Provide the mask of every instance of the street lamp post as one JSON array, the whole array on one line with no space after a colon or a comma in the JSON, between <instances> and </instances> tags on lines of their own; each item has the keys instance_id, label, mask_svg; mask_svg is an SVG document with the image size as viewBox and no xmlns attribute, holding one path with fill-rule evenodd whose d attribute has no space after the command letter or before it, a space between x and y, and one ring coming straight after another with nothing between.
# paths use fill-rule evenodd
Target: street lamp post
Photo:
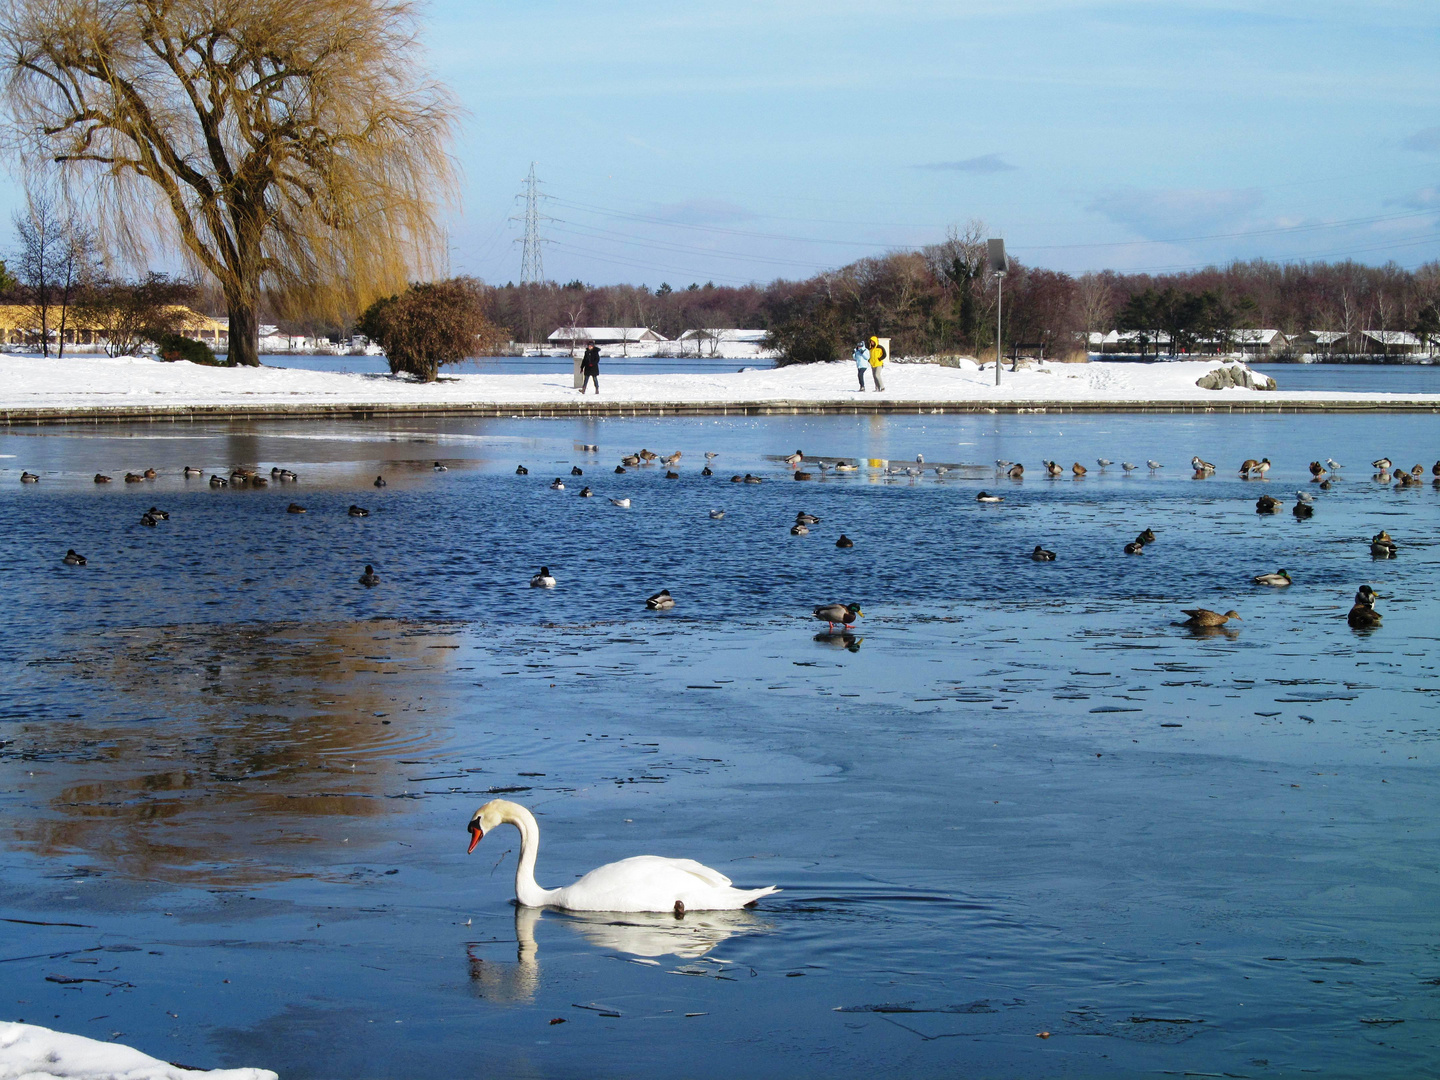
<instances>
[{"instance_id":1,"label":"street lamp post","mask_svg":"<svg viewBox=\"0 0 1440 1080\"><path fill-rule=\"evenodd\" d=\"M997 330L995 384L998 388L1001 384L1002 330L1003 303L1003 279L1009 267L1003 239L988 239L987 244L989 269L997 276Z\"/></svg>"}]
</instances>

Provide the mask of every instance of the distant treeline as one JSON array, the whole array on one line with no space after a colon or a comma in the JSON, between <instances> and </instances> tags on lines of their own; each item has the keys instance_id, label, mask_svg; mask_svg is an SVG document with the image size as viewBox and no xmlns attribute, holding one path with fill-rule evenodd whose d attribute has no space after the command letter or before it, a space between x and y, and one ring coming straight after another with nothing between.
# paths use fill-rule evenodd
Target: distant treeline
<instances>
[{"instance_id":1,"label":"distant treeline","mask_svg":"<svg viewBox=\"0 0 1440 1080\"><path fill-rule=\"evenodd\" d=\"M487 316L519 341L541 342L556 327L592 325L648 326L671 338L692 327L767 328L784 362L812 362L847 356L855 341L872 333L890 337L894 355L980 354L995 349L996 282L986 267L983 226L976 224L936 245L869 258L802 280L736 287L691 284L685 287L590 286L581 283L491 287L486 290ZM1238 329L1331 330L1354 335L1362 330L1406 330L1433 337L1440 335L1440 261L1410 271L1393 264L1376 267L1353 263L1278 263L1260 259L1172 274L1101 272L1076 276L1012 261L1004 286L1004 347L1043 347L1046 355L1058 358L1085 350L1086 333L1119 330L1161 331L1191 349L1225 341Z\"/></svg>"}]
</instances>

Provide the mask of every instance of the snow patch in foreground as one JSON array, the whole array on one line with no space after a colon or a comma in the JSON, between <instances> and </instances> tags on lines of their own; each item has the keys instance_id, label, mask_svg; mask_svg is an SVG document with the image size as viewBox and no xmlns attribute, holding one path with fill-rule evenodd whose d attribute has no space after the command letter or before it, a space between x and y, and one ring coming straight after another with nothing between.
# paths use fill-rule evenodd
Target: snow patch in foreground
<instances>
[{"instance_id":1,"label":"snow patch in foreground","mask_svg":"<svg viewBox=\"0 0 1440 1080\"><path fill-rule=\"evenodd\" d=\"M277 1074L269 1070L250 1068L202 1071L181 1068L149 1056L131 1047L58 1032L39 1026L20 1023L0 1022L0 1080L199 1080L278 1080Z\"/></svg>"}]
</instances>

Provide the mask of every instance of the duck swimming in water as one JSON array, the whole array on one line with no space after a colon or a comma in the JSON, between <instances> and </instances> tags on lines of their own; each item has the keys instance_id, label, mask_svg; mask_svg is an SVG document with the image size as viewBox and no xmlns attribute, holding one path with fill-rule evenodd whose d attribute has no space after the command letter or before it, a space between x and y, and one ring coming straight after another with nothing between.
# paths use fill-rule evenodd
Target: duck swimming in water
<instances>
[{"instance_id":1,"label":"duck swimming in water","mask_svg":"<svg viewBox=\"0 0 1440 1080\"><path fill-rule=\"evenodd\" d=\"M1148 545L1156 542L1156 535L1152 529L1148 527L1137 536L1136 542L1143 545Z\"/></svg>"},{"instance_id":2,"label":"duck swimming in water","mask_svg":"<svg viewBox=\"0 0 1440 1080\"><path fill-rule=\"evenodd\" d=\"M1256 514L1273 514L1277 513L1280 505L1277 499L1269 495L1262 495L1256 502Z\"/></svg>"},{"instance_id":3,"label":"duck swimming in water","mask_svg":"<svg viewBox=\"0 0 1440 1080\"><path fill-rule=\"evenodd\" d=\"M801 511L796 514L796 523L800 524L809 525L818 524L821 519L817 516Z\"/></svg>"},{"instance_id":4,"label":"duck swimming in water","mask_svg":"<svg viewBox=\"0 0 1440 1080\"><path fill-rule=\"evenodd\" d=\"M1024 471L1024 466L1020 463L1015 463L1009 468L1008 473L1009 478L1017 480L1023 479Z\"/></svg>"},{"instance_id":5,"label":"duck swimming in water","mask_svg":"<svg viewBox=\"0 0 1440 1080\"><path fill-rule=\"evenodd\" d=\"M209 486L213 488L219 488L229 486L228 480L218 475L212 474L209 481Z\"/></svg>"},{"instance_id":6,"label":"duck swimming in water","mask_svg":"<svg viewBox=\"0 0 1440 1080\"><path fill-rule=\"evenodd\" d=\"M838 548L853 548L855 542L842 533L835 545Z\"/></svg>"},{"instance_id":7,"label":"duck swimming in water","mask_svg":"<svg viewBox=\"0 0 1440 1080\"><path fill-rule=\"evenodd\" d=\"M373 486L377 488L382 488L387 486L387 483L383 477L384 476L377 475Z\"/></svg>"},{"instance_id":8,"label":"duck swimming in water","mask_svg":"<svg viewBox=\"0 0 1440 1080\"><path fill-rule=\"evenodd\" d=\"M857 465L847 462L837 462L833 469L838 472L852 472L857 470ZM1437 463L1437 467L1440 467L1440 463ZM1440 475L1439 471L1436 475Z\"/></svg>"},{"instance_id":9,"label":"duck swimming in water","mask_svg":"<svg viewBox=\"0 0 1440 1080\"><path fill-rule=\"evenodd\" d=\"M539 572L530 578L530 586L533 588L544 588L551 589L555 588L557 583L555 578L550 572L548 566L542 566Z\"/></svg>"},{"instance_id":10,"label":"duck swimming in water","mask_svg":"<svg viewBox=\"0 0 1440 1080\"><path fill-rule=\"evenodd\" d=\"M84 556L80 555L72 549L68 549L66 554L62 558L62 564L73 566L83 566L87 565L87 560Z\"/></svg>"},{"instance_id":11,"label":"duck swimming in water","mask_svg":"<svg viewBox=\"0 0 1440 1080\"><path fill-rule=\"evenodd\" d=\"M720 510L712 510L708 513L711 520L722 520L725 516L726 511Z\"/></svg>"},{"instance_id":12,"label":"duck swimming in water","mask_svg":"<svg viewBox=\"0 0 1440 1080\"><path fill-rule=\"evenodd\" d=\"M523 465L518 465L515 471L515 475L528 475L529 471L528 468Z\"/></svg>"},{"instance_id":13,"label":"duck swimming in water","mask_svg":"<svg viewBox=\"0 0 1440 1080\"><path fill-rule=\"evenodd\" d=\"M1288 570L1281 569L1273 573L1267 573L1255 576L1251 579L1255 584L1273 587L1282 587L1289 586L1292 582Z\"/></svg>"},{"instance_id":14,"label":"duck swimming in water","mask_svg":"<svg viewBox=\"0 0 1440 1080\"><path fill-rule=\"evenodd\" d=\"M552 482L549 486L551 490L564 490L565 486L562 479L557 477Z\"/></svg>"},{"instance_id":15,"label":"duck swimming in water","mask_svg":"<svg viewBox=\"0 0 1440 1080\"><path fill-rule=\"evenodd\" d=\"M1367 585L1362 585L1355 596L1353 605L1347 616L1347 625L1357 629L1373 628L1380 624L1382 616L1375 608L1376 593Z\"/></svg>"},{"instance_id":16,"label":"duck swimming in water","mask_svg":"<svg viewBox=\"0 0 1440 1080\"><path fill-rule=\"evenodd\" d=\"M586 498L593 497L593 490L588 486L583 486L578 495L578 497Z\"/></svg>"},{"instance_id":17,"label":"duck swimming in water","mask_svg":"<svg viewBox=\"0 0 1440 1080\"><path fill-rule=\"evenodd\" d=\"M447 472L449 468L439 461L435 461L433 464L433 471L437 473Z\"/></svg>"},{"instance_id":18,"label":"duck swimming in water","mask_svg":"<svg viewBox=\"0 0 1440 1080\"><path fill-rule=\"evenodd\" d=\"M1056 561L1056 555L1054 551L1046 550L1042 546L1037 544L1029 557L1034 561L1042 562Z\"/></svg>"},{"instance_id":19,"label":"duck swimming in water","mask_svg":"<svg viewBox=\"0 0 1440 1080\"><path fill-rule=\"evenodd\" d=\"M369 516L369 510L353 504L348 508L348 515L352 517L364 517Z\"/></svg>"},{"instance_id":20,"label":"duck swimming in water","mask_svg":"<svg viewBox=\"0 0 1440 1080\"><path fill-rule=\"evenodd\" d=\"M307 509L303 506L292 501L287 508L287 513L292 514L303 514L307 513Z\"/></svg>"},{"instance_id":21,"label":"duck swimming in water","mask_svg":"<svg viewBox=\"0 0 1440 1080\"><path fill-rule=\"evenodd\" d=\"M1292 510L1292 514L1298 519L1308 519L1313 517L1314 513L1314 507L1313 503L1302 499L1297 501Z\"/></svg>"},{"instance_id":22,"label":"duck swimming in water","mask_svg":"<svg viewBox=\"0 0 1440 1080\"><path fill-rule=\"evenodd\" d=\"M799 523L795 523L790 530L791 535L801 536L808 535L809 531L808 527Z\"/></svg>"},{"instance_id":23,"label":"duck swimming in water","mask_svg":"<svg viewBox=\"0 0 1440 1080\"><path fill-rule=\"evenodd\" d=\"M858 604L852 603L845 605L837 603L814 607L814 617L827 622L828 628L833 630L836 623L847 627L864 614Z\"/></svg>"},{"instance_id":24,"label":"duck swimming in water","mask_svg":"<svg viewBox=\"0 0 1440 1080\"><path fill-rule=\"evenodd\" d=\"M983 490L976 495L976 501L983 503L999 503L1004 501L1003 497L991 494Z\"/></svg>"},{"instance_id":25,"label":"duck swimming in water","mask_svg":"<svg viewBox=\"0 0 1440 1080\"><path fill-rule=\"evenodd\" d=\"M1198 609L1181 609L1188 617L1183 625L1199 627L1221 627L1231 620L1241 620L1240 614L1232 610L1223 614L1207 609L1200 608Z\"/></svg>"},{"instance_id":26,"label":"duck swimming in water","mask_svg":"<svg viewBox=\"0 0 1440 1080\"><path fill-rule=\"evenodd\" d=\"M362 574L359 579L359 583L368 588L376 586L380 583L380 576L376 574L372 565L367 564Z\"/></svg>"},{"instance_id":27,"label":"duck swimming in water","mask_svg":"<svg viewBox=\"0 0 1440 1080\"><path fill-rule=\"evenodd\" d=\"M713 471L709 465L707 464L701 471L700 475L708 477L713 475Z\"/></svg>"},{"instance_id":28,"label":"duck swimming in water","mask_svg":"<svg viewBox=\"0 0 1440 1080\"><path fill-rule=\"evenodd\" d=\"M583 470L578 466L572 466L571 473L572 476L578 477L583 475Z\"/></svg>"},{"instance_id":29,"label":"duck swimming in water","mask_svg":"<svg viewBox=\"0 0 1440 1080\"><path fill-rule=\"evenodd\" d=\"M112 479L110 476L98 473L94 476L94 483L98 484L111 483Z\"/></svg>"},{"instance_id":30,"label":"duck swimming in water","mask_svg":"<svg viewBox=\"0 0 1440 1080\"><path fill-rule=\"evenodd\" d=\"M646 599L646 608L649 610L667 610L672 609L675 605L675 601L668 590L663 589Z\"/></svg>"},{"instance_id":31,"label":"duck swimming in water","mask_svg":"<svg viewBox=\"0 0 1440 1080\"><path fill-rule=\"evenodd\" d=\"M1371 553L1373 557L1394 559L1399 549L1396 543L1385 530L1382 530L1371 539Z\"/></svg>"}]
</instances>

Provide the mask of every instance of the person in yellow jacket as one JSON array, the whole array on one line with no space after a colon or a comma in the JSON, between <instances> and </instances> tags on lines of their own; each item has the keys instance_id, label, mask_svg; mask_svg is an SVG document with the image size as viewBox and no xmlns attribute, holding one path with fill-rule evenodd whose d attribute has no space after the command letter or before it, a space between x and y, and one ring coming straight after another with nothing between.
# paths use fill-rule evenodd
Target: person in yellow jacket
<instances>
[{"instance_id":1,"label":"person in yellow jacket","mask_svg":"<svg viewBox=\"0 0 1440 1080\"><path fill-rule=\"evenodd\" d=\"M876 392L883 392L885 388L883 384L881 370L886 359L886 350L881 346L878 337L871 335L868 340L869 350L869 360Z\"/></svg>"}]
</instances>

